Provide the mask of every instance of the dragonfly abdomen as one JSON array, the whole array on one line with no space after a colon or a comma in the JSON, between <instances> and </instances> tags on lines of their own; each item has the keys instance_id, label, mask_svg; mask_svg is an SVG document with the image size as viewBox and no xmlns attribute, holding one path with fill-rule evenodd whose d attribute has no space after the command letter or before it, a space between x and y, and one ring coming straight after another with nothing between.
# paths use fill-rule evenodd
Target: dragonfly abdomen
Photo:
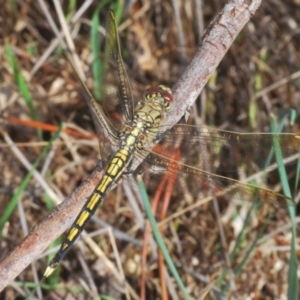
<instances>
[{"instance_id":1,"label":"dragonfly abdomen","mask_svg":"<svg viewBox=\"0 0 300 300\"><path fill-rule=\"evenodd\" d=\"M121 147L115 154L111 159L105 172L99 183L83 207L82 210L72 225L70 229L59 250L51 261L45 273L46 277L50 275L56 268L69 249L70 249L78 237L103 200L113 184L116 182L126 169L132 158L132 154L128 151L127 147Z\"/></svg>"}]
</instances>

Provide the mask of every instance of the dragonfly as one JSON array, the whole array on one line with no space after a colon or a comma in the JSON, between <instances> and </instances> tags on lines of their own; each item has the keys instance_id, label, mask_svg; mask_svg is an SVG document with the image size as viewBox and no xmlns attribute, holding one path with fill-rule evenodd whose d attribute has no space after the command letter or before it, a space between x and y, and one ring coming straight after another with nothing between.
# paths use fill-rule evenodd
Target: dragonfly
<instances>
[{"instance_id":1,"label":"dragonfly","mask_svg":"<svg viewBox=\"0 0 300 300\"><path fill-rule=\"evenodd\" d=\"M172 124L172 128L165 131L169 124L162 123L171 111L174 100L171 89L163 85L149 88L145 91L135 110L130 82L128 78L121 54L121 49L114 15L111 10L108 15L105 51L105 60L102 101L101 107L78 74L77 75L83 87L84 95L91 113L99 139L101 158L105 167L103 176L89 197L70 229L59 250L49 264L45 272L44 277L51 275L67 252L72 246L113 185L130 172L135 161L139 161L143 167L149 171L171 175L178 175L188 178L188 187L198 192L209 187L210 191L217 197L235 198L239 196L244 200L252 201L256 199L262 202L281 205L291 202L286 196L266 188L261 188L255 185L242 183L235 178L230 178L225 175L237 176L239 166L246 172L256 171L267 168L266 161L269 165L277 162L273 151L280 151L284 157L298 154L300 147L300 134L242 133L212 129L185 124ZM182 155L179 159L173 158L174 146L179 144ZM219 174L212 173L215 169Z\"/></svg>"}]
</instances>

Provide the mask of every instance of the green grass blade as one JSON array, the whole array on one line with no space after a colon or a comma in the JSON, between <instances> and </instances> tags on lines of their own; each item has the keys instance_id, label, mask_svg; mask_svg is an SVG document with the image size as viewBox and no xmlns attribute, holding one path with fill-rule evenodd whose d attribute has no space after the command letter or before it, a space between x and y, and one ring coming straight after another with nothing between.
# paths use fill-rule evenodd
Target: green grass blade
<instances>
[{"instance_id":1,"label":"green grass blade","mask_svg":"<svg viewBox=\"0 0 300 300\"><path fill-rule=\"evenodd\" d=\"M191 299L182 281L172 260L166 246L160 233L155 219L152 213L151 206L149 202L148 196L146 191L145 186L140 176L138 176L138 184L139 188L142 198L145 211L149 220L150 221L154 236L157 242L157 243L163 254L166 262L172 274L183 294L186 300L187 299Z\"/></svg>"},{"instance_id":2,"label":"green grass blade","mask_svg":"<svg viewBox=\"0 0 300 300\"><path fill-rule=\"evenodd\" d=\"M16 62L14 58L14 54L10 45L11 44L6 44L5 46L5 50L6 56L11 68L13 69L14 77L17 85L21 94L24 99L27 106L29 110L31 117L36 121L38 120L37 113L33 104L33 100L26 82L23 77ZM40 129L37 129L37 133L40 141L41 139L42 141L42 133Z\"/></svg>"},{"instance_id":3,"label":"green grass blade","mask_svg":"<svg viewBox=\"0 0 300 300\"><path fill-rule=\"evenodd\" d=\"M103 5L107 3L109 1L102 1L97 7L93 14L92 19L90 38L91 49L93 57L92 70L94 82L94 94L97 100L101 100L102 96L101 90L102 90L103 75L104 66L100 59L99 50L100 42L98 29L100 21L99 18L99 12L103 6Z\"/></svg>"},{"instance_id":4,"label":"green grass blade","mask_svg":"<svg viewBox=\"0 0 300 300\"><path fill-rule=\"evenodd\" d=\"M241 231L238 235L233 249L229 257L231 262L232 261L233 261L235 257L238 253L239 246L241 245L243 241L245 236L245 232L250 221L251 215L254 210L257 206L257 201L253 201L253 202L250 208L247 213L243 226L242 230Z\"/></svg>"},{"instance_id":5,"label":"green grass blade","mask_svg":"<svg viewBox=\"0 0 300 300\"><path fill-rule=\"evenodd\" d=\"M290 109L290 123L293 125L295 122L297 117L297 113L295 109Z\"/></svg>"},{"instance_id":6,"label":"green grass blade","mask_svg":"<svg viewBox=\"0 0 300 300\"><path fill-rule=\"evenodd\" d=\"M92 19L90 38L91 49L93 57L92 70L94 82L94 93L97 100L102 100L102 88L104 73L104 64L101 59L99 53L100 39L100 35L98 30L100 22L99 17L99 13L102 8L106 5L112 1L106 0L100 2L93 14ZM119 20L121 15L123 6L118 5L118 18L116 18L117 22Z\"/></svg>"},{"instance_id":7,"label":"green grass blade","mask_svg":"<svg viewBox=\"0 0 300 300\"><path fill-rule=\"evenodd\" d=\"M296 250L296 237L295 214L295 207L289 205L288 208L289 213L292 227L291 226L292 233L291 242L290 259L289 263L288 286L288 299L298 299L298 285L297 266L298 264ZM292 198L291 190L290 189L286 172L283 161L281 149L278 139L274 137L273 142L276 159L278 166L278 170L280 178L284 193L287 197ZM277 132L274 118L271 118L271 129L273 133Z\"/></svg>"},{"instance_id":8,"label":"green grass blade","mask_svg":"<svg viewBox=\"0 0 300 300\"><path fill-rule=\"evenodd\" d=\"M1 237L2 233L5 223L8 221L12 214L22 194L26 188L33 174L39 164L49 150L53 142L58 138L60 133L62 129L62 126L60 126L58 131L54 134L48 143L42 150L40 154L34 163L32 167L23 180L15 193L10 201L8 206L5 209L0 219L0 235Z\"/></svg>"},{"instance_id":9,"label":"green grass blade","mask_svg":"<svg viewBox=\"0 0 300 300\"><path fill-rule=\"evenodd\" d=\"M234 275L237 276L238 276L247 262L251 257L252 252L254 251L257 244L259 240L263 235L266 229L270 219L271 219L274 213L274 210L273 212L268 214L267 217L264 222L262 227L261 228L258 232L255 239L253 241L242 259L234 270ZM230 288L230 284L228 282L227 285L221 290L224 292L225 292Z\"/></svg>"},{"instance_id":10,"label":"green grass blade","mask_svg":"<svg viewBox=\"0 0 300 300\"><path fill-rule=\"evenodd\" d=\"M77 0L69 0L68 7L67 11L66 18L67 23L69 23L71 20L74 13L74 11L76 11Z\"/></svg>"},{"instance_id":11,"label":"green grass blade","mask_svg":"<svg viewBox=\"0 0 300 300\"><path fill-rule=\"evenodd\" d=\"M235 269L234 272L235 276L239 275L243 268L246 263L249 259L257 244L257 243L259 240L263 235L267 227L269 220L270 220L273 213L269 213L263 224L262 228L258 231L258 233L256 237L250 246L243 259L242 260ZM229 289L229 285L228 283L228 287Z\"/></svg>"},{"instance_id":12,"label":"green grass blade","mask_svg":"<svg viewBox=\"0 0 300 300\"><path fill-rule=\"evenodd\" d=\"M114 12L117 26L120 22L121 18L124 8L124 1L122 0L117 0L112 6L111 8Z\"/></svg>"},{"instance_id":13,"label":"green grass blade","mask_svg":"<svg viewBox=\"0 0 300 300\"><path fill-rule=\"evenodd\" d=\"M233 249L229 256L229 258L231 262L233 261L245 239L245 233L248 227L250 221L251 215L253 211L257 205L257 201L253 201L253 202L249 210L248 211L241 230L238 235ZM217 283L217 286L221 288L224 280L225 280L227 274L227 270L225 269L220 276ZM224 292L228 290L229 285L226 285L224 289L221 290Z\"/></svg>"},{"instance_id":14,"label":"green grass blade","mask_svg":"<svg viewBox=\"0 0 300 300\"><path fill-rule=\"evenodd\" d=\"M102 295L101 294L101 299L104 300L118 300L115 298L110 296Z\"/></svg>"},{"instance_id":15,"label":"green grass blade","mask_svg":"<svg viewBox=\"0 0 300 300\"><path fill-rule=\"evenodd\" d=\"M297 165L296 175L295 180L294 195L296 195L296 193L299 187L300 177L300 148L299 151L299 155Z\"/></svg>"}]
</instances>

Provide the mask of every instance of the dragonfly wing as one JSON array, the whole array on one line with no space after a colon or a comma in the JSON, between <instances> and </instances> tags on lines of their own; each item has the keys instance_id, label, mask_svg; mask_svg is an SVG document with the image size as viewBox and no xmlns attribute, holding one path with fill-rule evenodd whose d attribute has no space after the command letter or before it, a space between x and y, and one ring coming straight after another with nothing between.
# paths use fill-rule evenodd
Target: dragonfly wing
<instances>
[{"instance_id":1,"label":"dragonfly wing","mask_svg":"<svg viewBox=\"0 0 300 300\"><path fill-rule=\"evenodd\" d=\"M146 162L152 165L151 169L155 173L162 172L171 176L176 175L186 178L187 189L193 194L208 196L208 195L220 198L220 197L232 200L234 199L244 201L252 201L257 200L263 203L268 203L275 206L283 206L287 204L293 205L292 201L283 195L268 189L249 184L246 184L234 179L218 175L187 165L166 157L157 153L152 152L147 155Z\"/></svg>"},{"instance_id":2,"label":"dragonfly wing","mask_svg":"<svg viewBox=\"0 0 300 300\"><path fill-rule=\"evenodd\" d=\"M98 138L101 158L105 167L107 165L113 153L115 152L119 145L119 138L118 133L113 126L110 121L106 117L104 113L93 98L93 105L91 101L87 101L95 128ZM106 118L109 130L104 127L101 122L102 118ZM95 106L96 104L99 110L95 110ZM100 119L99 114L102 114Z\"/></svg>"},{"instance_id":3,"label":"dragonfly wing","mask_svg":"<svg viewBox=\"0 0 300 300\"><path fill-rule=\"evenodd\" d=\"M278 134L264 133L239 133L235 132L218 130L209 128L200 128L196 126L182 125L177 124L165 133L160 147L166 151L172 147L174 148L174 144L181 140L182 163L187 163L198 168L206 170L226 176L239 178L239 174L243 173L247 177L255 172L269 169L276 164L276 160L274 148L276 145L275 140L279 143L282 157L289 157L298 154L300 149L300 135L287 133Z\"/></svg>"},{"instance_id":4,"label":"dragonfly wing","mask_svg":"<svg viewBox=\"0 0 300 300\"><path fill-rule=\"evenodd\" d=\"M98 104L79 74L75 65L73 62L72 58L67 52L65 54L71 65L77 77L81 84L85 100L89 108L92 118L99 140L101 156L102 162L106 165L111 155L115 150L119 143L118 135L117 131L109 119L108 119L103 110Z\"/></svg>"},{"instance_id":5,"label":"dragonfly wing","mask_svg":"<svg viewBox=\"0 0 300 300\"><path fill-rule=\"evenodd\" d=\"M111 10L110 11L107 24L107 35L105 49L103 92L103 106L105 111L111 120L115 127L119 130L125 122L132 119L134 110L133 107L133 103L132 92L130 84L124 65L121 54L119 38L115 21L115 18Z\"/></svg>"},{"instance_id":6,"label":"dragonfly wing","mask_svg":"<svg viewBox=\"0 0 300 300\"><path fill-rule=\"evenodd\" d=\"M246 200L254 200L255 198L262 202L274 204L284 205L291 202L284 196L271 190L257 187L253 185L245 184L239 181L241 172L246 176L251 175L255 171L267 169L270 164L276 162L275 156L272 150L275 139L279 142L283 156L297 154L300 148L300 142L299 135L293 134L242 134L233 132L202 128L186 125L175 125L172 129L166 132L161 142L150 152L145 151L138 154L139 157L144 159L147 166L155 173L159 172L179 175L188 178L190 189L198 193L206 191L218 197L236 198L237 196L241 199ZM175 159L174 156L178 150L178 155Z\"/></svg>"}]
</instances>

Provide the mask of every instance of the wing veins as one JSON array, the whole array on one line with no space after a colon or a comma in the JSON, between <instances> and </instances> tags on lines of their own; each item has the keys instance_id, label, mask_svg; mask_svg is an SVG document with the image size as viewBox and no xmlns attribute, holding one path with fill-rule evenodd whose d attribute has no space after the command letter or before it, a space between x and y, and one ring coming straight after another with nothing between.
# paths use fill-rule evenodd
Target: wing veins
<instances>
[{"instance_id":1,"label":"wing veins","mask_svg":"<svg viewBox=\"0 0 300 300\"><path fill-rule=\"evenodd\" d=\"M293 201L289 198L281 194L266 188L262 188L252 184L244 184L238 180L226 177L212 173L196 168L173 159L166 156L153 151L143 150L144 153L140 153L136 154L142 157L146 161L155 166L161 166L167 170L167 172L176 173L180 176L184 173L184 176L193 175L200 179L198 181L202 182L203 179L210 183L211 187L215 187L219 189L217 192L213 191L217 197L224 196L229 195L227 194L233 195L237 193L243 196L243 192L246 193L245 195L246 200L252 199L256 196L258 196L260 201L282 206L287 204L294 206ZM222 186L218 181L226 184L228 186Z\"/></svg>"}]
</instances>

